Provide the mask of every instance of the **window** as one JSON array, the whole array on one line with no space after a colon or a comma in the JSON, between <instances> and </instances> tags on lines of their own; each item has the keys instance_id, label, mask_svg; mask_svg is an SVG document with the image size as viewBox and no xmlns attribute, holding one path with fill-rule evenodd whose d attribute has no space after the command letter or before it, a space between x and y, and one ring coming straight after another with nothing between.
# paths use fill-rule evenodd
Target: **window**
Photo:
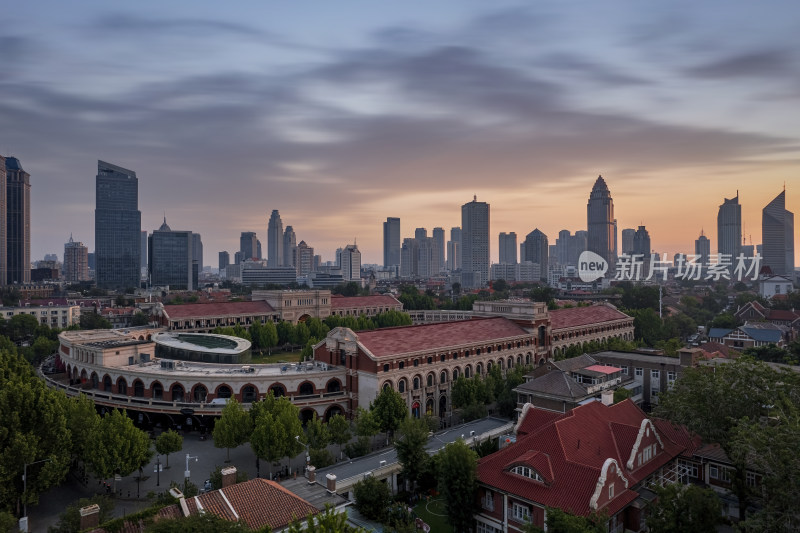
<instances>
[{"instance_id":1,"label":"window","mask_svg":"<svg viewBox=\"0 0 800 533\"><path fill-rule=\"evenodd\" d=\"M660 391L659 389L654 387L655 388L651 388L651 401L655 400L658 396Z\"/></svg>"},{"instance_id":2,"label":"window","mask_svg":"<svg viewBox=\"0 0 800 533\"><path fill-rule=\"evenodd\" d=\"M543 478L539 474L539 473L529 467L525 466L517 466L512 468L511 472L540 482L544 482Z\"/></svg>"},{"instance_id":3,"label":"window","mask_svg":"<svg viewBox=\"0 0 800 533\"><path fill-rule=\"evenodd\" d=\"M622 374L627 375L628 375L629 371L629 369L627 365L622 365L621 368Z\"/></svg>"},{"instance_id":4,"label":"window","mask_svg":"<svg viewBox=\"0 0 800 533\"><path fill-rule=\"evenodd\" d=\"M636 367L635 370L635 377L642 377L643 375L643 368Z\"/></svg>"},{"instance_id":5,"label":"window","mask_svg":"<svg viewBox=\"0 0 800 533\"><path fill-rule=\"evenodd\" d=\"M501 533L501 530L489 525L482 522L478 521L476 525L476 533Z\"/></svg>"},{"instance_id":6,"label":"window","mask_svg":"<svg viewBox=\"0 0 800 533\"><path fill-rule=\"evenodd\" d=\"M384 372L388 372L390 368L390 365L388 364L384 364L383 366L383 370Z\"/></svg>"},{"instance_id":7,"label":"window","mask_svg":"<svg viewBox=\"0 0 800 533\"><path fill-rule=\"evenodd\" d=\"M746 475L746 483L748 487L755 487L757 482L756 481L756 474L752 472L747 472Z\"/></svg>"},{"instance_id":8,"label":"window","mask_svg":"<svg viewBox=\"0 0 800 533\"><path fill-rule=\"evenodd\" d=\"M528 506L519 504L515 502L512 505L512 515L515 520L525 522L530 522L530 510Z\"/></svg>"},{"instance_id":9,"label":"window","mask_svg":"<svg viewBox=\"0 0 800 533\"><path fill-rule=\"evenodd\" d=\"M445 354L441 354L440 357L440 362L445 362L446 358L446 355Z\"/></svg>"},{"instance_id":10,"label":"window","mask_svg":"<svg viewBox=\"0 0 800 533\"><path fill-rule=\"evenodd\" d=\"M493 492L489 490L486 490L483 501L483 508L492 511L494 510L494 501Z\"/></svg>"},{"instance_id":11,"label":"window","mask_svg":"<svg viewBox=\"0 0 800 533\"><path fill-rule=\"evenodd\" d=\"M615 491L614 483L610 483L608 489L608 498L613 500Z\"/></svg>"},{"instance_id":12,"label":"window","mask_svg":"<svg viewBox=\"0 0 800 533\"><path fill-rule=\"evenodd\" d=\"M651 379L656 380L660 379L660 371L655 369L654 369L652 370L651 371Z\"/></svg>"},{"instance_id":13,"label":"window","mask_svg":"<svg viewBox=\"0 0 800 533\"><path fill-rule=\"evenodd\" d=\"M402 361L400 362L399 363L399 369L401 369L401 371L404 367L404 362Z\"/></svg>"},{"instance_id":14,"label":"window","mask_svg":"<svg viewBox=\"0 0 800 533\"><path fill-rule=\"evenodd\" d=\"M719 471L718 467L714 465L710 465L709 468L709 475L710 479L719 479Z\"/></svg>"},{"instance_id":15,"label":"window","mask_svg":"<svg viewBox=\"0 0 800 533\"><path fill-rule=\"evenodd\" d=\"M430 355L427 359L427 364L432 364L433 362L433 357L431 356Z\"/></svg>"},{"instance_id":16,"label":"window","mask_svg":"<svg viewBox=\"0 0 800 533\"><path fill-rule=\"evenodd\" d=\"M419 366L419 359L415 359L413 363L414 368Z\"/></svg>"},{"instance_id":17,"label":"window","mask_svg":"<svg viewBox=\"0 0 800 533\"><path fill-rule=\"evenodd\" d=\"M676 372L674 371L668 371L667 373L667 377L668 387L671 388L676 380Z\"/></svg>"}]
</instances>

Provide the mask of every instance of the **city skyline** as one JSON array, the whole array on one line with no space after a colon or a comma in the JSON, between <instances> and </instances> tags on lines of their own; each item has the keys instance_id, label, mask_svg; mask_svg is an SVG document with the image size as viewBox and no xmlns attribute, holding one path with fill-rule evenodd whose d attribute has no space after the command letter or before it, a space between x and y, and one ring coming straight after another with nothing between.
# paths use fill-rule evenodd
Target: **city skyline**
<instances>
[{"instance_id":1,"label":"city skyline","mask_svg":"<svg viewBox=\"0 0 800 533\"><path fill-rule=\"evenodd\" d=\"M0 117L5 126L0 153L21 159L35 186L31 193L31 259L61 251L70 233L95 251L92 184L98 158L137 171L143 229L158 229L165 212L174 225L202 235L208 265L220 250L235 253L240 232L254 231L266 246L265 217L274 208L325 261L333 261L335 250L357 239L365 263L382 264L382 221L400 216L404 239L414 227L447 228L460 225L459 206L476 195L492 206L491 262L497 262L499 232L526 234L538 227L553 243L560 230L585 230L585 201L595 177L602 173L612 193L618 230L646 225L657 251L689 253L702 228L715 245L717 207L738 189L744 239L760 242L762 209L786 185L786 207L795 212L800 204L795 178L800 140L790 109L797 104L798 59L793 28L800 6L781 4L770 10L748 5L678 3L637 9L623 2L560 4L445 2L424 8L354 2L345 7L322 6L314 22L300 6L248 6L246 13L199 1L189 17L177 6L149 4L64 6L53 2L14 5L4 25Z\"/></svg>"}]
</instances>

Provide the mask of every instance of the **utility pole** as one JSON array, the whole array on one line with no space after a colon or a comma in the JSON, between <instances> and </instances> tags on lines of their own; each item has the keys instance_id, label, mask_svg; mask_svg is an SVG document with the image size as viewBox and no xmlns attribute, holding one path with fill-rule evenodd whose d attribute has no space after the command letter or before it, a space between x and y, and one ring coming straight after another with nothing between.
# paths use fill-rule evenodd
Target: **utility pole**
<instances>
[{"instance_id":1,"label":"utility pole","mask_svg":"<svg viewBox=\"0 0 800 533\"><path fill-rule=\"evenodd\" d=\"M160 474L161 466L160 459L160 455L157 454L156 472L157 474L157 486L160 486Z\"/></svg>"}]
</instances>

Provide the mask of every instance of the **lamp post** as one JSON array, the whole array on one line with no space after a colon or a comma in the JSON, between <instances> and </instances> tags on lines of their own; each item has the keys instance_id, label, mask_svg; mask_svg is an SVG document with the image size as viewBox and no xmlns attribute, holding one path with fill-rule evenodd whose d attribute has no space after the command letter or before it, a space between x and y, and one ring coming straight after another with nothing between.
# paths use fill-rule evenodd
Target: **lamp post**
<instances>
[{"instance_id":1,"label":"lamp post","mask_svg":"<svg viewBox=\"0 0 800 533\"><path fill-rule=\"evenodd\" d=\"M307 468L310 462L309 445L310 444L300 442L300 437L301 436L297 435L295 437L296 441L305 447L306 451L306 466Z\"/></svg>"},{"instance_id":2,"label":"lamp post","mask_svg":"<svg viewBox=\"0 0 800 533\"><path fill-rule=\"evenodd\" d=\"M187 452L186 457L186 469L184 473L185 475L185 481L184 490L188 484L190 476L189 463L190 459L194 459L196 463L197 462L199 461L198 456L191 456Z\"/></svg>"},{"instance_id":3,"label":"lamp post","mask_svg":"<svg viewBox=\"0 0 800 533\"><path fill-rule=\"evenodd\" d=\"M157 456L156 468L157 478L157 486L160 486L160 471L161 469L160 456L158 453Z\"/></svg>"},{"instance_id":4,"label":"lamp post","mask_svg":"<svg viewBox=\"0 0 800 533\"><path fill-rule=\"evenodd\" d=\"M24 511L23 516L27 518L27 504L26 500L27 486L27 466L50 461L53 459L51 458L41 460L32 462L32 463L24 463L23 480L24 485L23 492L23 501Z\"/></svg>"}]
</instances>

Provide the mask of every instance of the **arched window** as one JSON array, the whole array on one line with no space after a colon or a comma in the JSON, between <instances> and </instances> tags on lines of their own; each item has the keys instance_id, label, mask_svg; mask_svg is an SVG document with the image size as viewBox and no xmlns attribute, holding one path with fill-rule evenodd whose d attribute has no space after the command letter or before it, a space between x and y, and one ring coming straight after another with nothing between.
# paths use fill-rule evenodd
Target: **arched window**
<instances>
[{"instance_id":1,"label":"arched window","mask_svg":"<svg viewBox=\"0 0 800 533\"><path fill-rule=\"evenodd\" d=\"M206 386L202 385L197 385L194 389L193 397L195 402L205 402L207 397L208 392Z\"/></svg>"},{"instance_id":2,"label":"arched window","mask_svg":"<svg viewBox=\"0 0 800 533\"><path fill-rule=\"evenodd\" d=\"M93 371L90 378L92 386L93 389L97 389L99 385L99 380L98 375L94 372Z\"/></svg>"},{"instance_id":3,"label":"arched window","mask_svg":"<svg viewBox=\"0 0 800 533\"><path fill-rule=\"evenodd\" d=\"M459 369L457 368L456 367L453 371L453 381L455 382L459 377Z\"/></svg>"},{"instance_id":4,"label":"arched window","mask_svg":"<svg viewBox=\"0 0 800 533\"><path fill-rule=\"evenodd\" d=\"M302 396L308 395L312 395L314 394L314 390L313 385L309 382L305 382L300 385L300 386L298 390L298 394Z\"/></svg>"},{"instance_id":5,"label":"arched window","mask_svg":"<svg viewBox=\"0 0 800 533\"><path fill-rule=\"evenodd\" d=\"M221 385L217 390L217 397L219 398L226 399L231 397L232 393L232 392L231 388L225 385Z\"/></svg>"},{"instance_id":6,"label":"arched window","mask_svg":"<svg viewBox=\"0 0 800 533\"><path fill-rule=\"evenodd\" d=\"M418 390L420 387L420 379L418 376L413 378L413 386L414 390Z\"/></svg>"},{"instance_id":7,"label":"arched window","mask_svg":"<svg viewBox=\"0 0 800 533\"><path fill-rule=\"evenodd\" d=\"M476 365L476 375L481 375L483 374L483 370L482 363L481 365L480 363Z\"/></svg>"},{"instance_id":8,"label":"arched window","mask_svg":"<svg viewBox=\"0 0 800 533\"><path fill-rule=\"evenodd\" d=\"M446 371L442 371L440 374L440 383L446 383L447 381L447 373Z\"/></svg>"},{"instance_id":9,"label":"arched window","mask_svg":"<svg viewBox=\"0 0 800 533\"><path fill-rule=\"evenodd\" d=\"M406 380L403 378L398 381L398 392L403 393L407 392L406 391Z\"/></svg>"},{"instance_id":10,"label":"arched window","mask_svg":"<svg viewBox=\"0 0 800 533\"><path fill-rule=\"evenodd\" d=\"M144 386L142 381L137 379L134 383L133 385L134 389L134 396L137 397L143 397L144 395Z\"/></svg>"},{"instance_id":11,"label":"arched window","mask_svg":"<svg viewBox=\"0 0 800 533\"><path fill-rule=\"evenodd\" d=\"M392 385L391 382L387 382L389 381L385 382L382 388L384 389L382 390L391 389L392 389Z\"/></svg>"},{"instance_id":12,"label":"arched window","mask_svg":"<svg viewBox=\"0 0 800 533\"><path fill-rule=\"evenodd\" d=\"M249 385L242 388L242 397L243 403L250 403L254 402L258 400L258 393L254 386Z\"/></svg>"},{"instance_id":13,"label":"arched window","mask_svg":"<svg viewBox=\"0 0 800 533\"><path fill-rule=\"evenodd\" d=\"M183 387L179 384L174 384L171 389L171 393L172 401L180 402L184 401L184 394L185 392Z\"/></svg>"},{"instance_id":14,"label":"arched window","mask_svg":"<svg viewBox=\"0 0 800 533\"><path fill-rule=\"evenodd\" d=\"M127 383L125 379L125 378L120 377L117 382L117 393L123 395L127 395Z\"/></svg>"},{"instance_id":15,"label":"arched window","mask_svg":"<svg viewBox=\"0 0 800 533\"><path fill-rule=\"evenodd\" d=\"M338 379L334 379L330 381L329 381L326 388L326 391L330 393L339 392L341 391L341 384L339 380Z\"/></svg>"},{"instance_id":16,"label":"arched window","mask_svg":"<svg viewBox=\"0 0 800 533\"><path fill-rule=\"evenodd\" d=\"M428 374L427 377L427 385L428 387L433 386L434 382L434 378L433 374Z\"/></svg>"},{"instance_id":17,"label":"arched window","mask_svg":"<svg viewBox=\"0 0 800 533\"><path fill-rule=\"evenodd\" d=\"M151 386L152 390L152 395L154 399L161 400L163 399L163 386L159 383L155 383Z\"/></svg>"},{"instance_id":18,"label":"arched window","mask_svg":"<svg viewBox=\"0 0 800 533\"><path fill-rule=\"evenodd\" d=\"M470 366L466 366L464 371L465 375L465 378L470 378L472 373L471 368Z\"/></svg>"},{"instance_id":19,"label":"arched window","mask_svg":"<svg viewBox=\"0 0 800 533\"><path fill-rule=\"evenodd\" d=\"M284 387L280 385L274 385L268 389L272 393L275 398L281 397L286 395Z\"/></svg>"}]
</instances>

